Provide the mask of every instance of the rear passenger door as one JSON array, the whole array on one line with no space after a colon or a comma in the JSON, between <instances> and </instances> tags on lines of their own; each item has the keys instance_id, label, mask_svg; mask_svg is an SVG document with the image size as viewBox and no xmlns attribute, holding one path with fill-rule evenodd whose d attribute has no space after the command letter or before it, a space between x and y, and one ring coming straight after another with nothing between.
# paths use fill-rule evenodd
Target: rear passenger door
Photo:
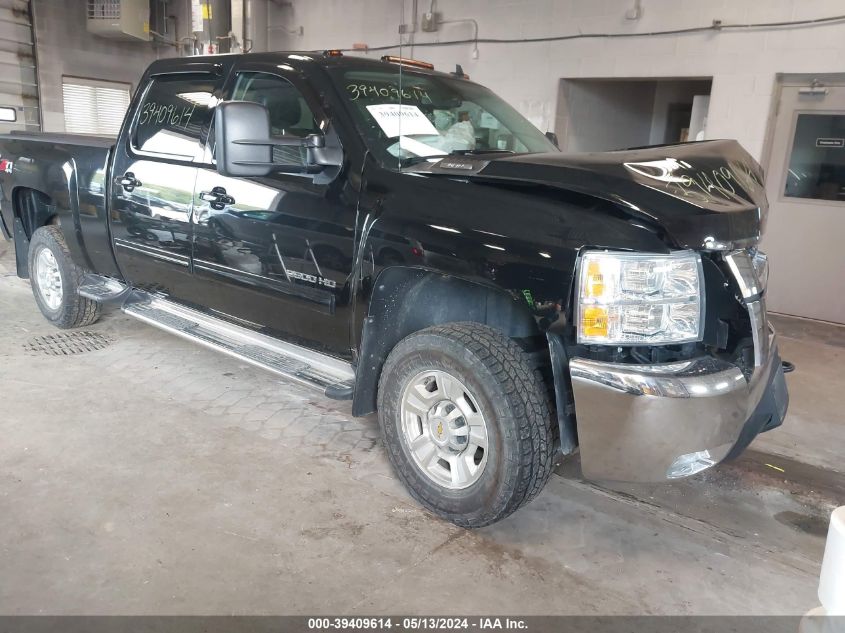
<instances>
[{"instance_id":1,"label":"rear passenger door","mask_svg":"<svg viewBox=\"0 0 845 633\"><path fill-rule=\"evenodd\" d=\"M222 177L211 164L199 168L194 195L194 268L196 279L205 281L211 308L267 327L283 335L344 356L349 353L349 281L353 258L355 200L345 192L340 182L308 168L305 147L283 146L273 148L278 169L266 177L254 178ZM245 61L232 74L224 93L226 99L257 102L268 107L273 135L293 135L302 137L326 131L328 125L316 96L300 77L273 64ZM213 133L208 151L213 155Z\"/></svg>"},{"instance_id":2,"label":"rear passenger door","mask_svg":"<svg viewBox=\"0 0 845 633\"><path fill-rule=\"evenodd\" d=\"M162 74L149 77L136 104L130 127L121 136L116 147L112 173L110 219L116 259L125 278L138 287L159 291L186 300L197 299L191 281L192 229L191 225L192 199L197 169L223 79L218 73L209 72Z\"/></svg>"}]
</instances>

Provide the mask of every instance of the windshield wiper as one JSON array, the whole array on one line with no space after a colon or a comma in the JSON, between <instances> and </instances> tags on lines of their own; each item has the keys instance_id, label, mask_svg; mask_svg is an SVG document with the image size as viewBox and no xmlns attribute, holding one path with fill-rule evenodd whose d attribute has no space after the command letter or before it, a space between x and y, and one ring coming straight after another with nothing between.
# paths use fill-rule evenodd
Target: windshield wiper
<instances>
[{"instance_id":1,"label":"windshield wiper","mask_svg":"<svg viewBox=\"0 0 845 633\"><path fill-rule=\"evenodd\" d=\"M405 167L415 165L420 163L427 162L433 159L439 160L446 157L448 155L444 154L443 155L425 156L416 156L400 159L400 166Z\"/></svg>"},{"instance_id":2,"label":"windshield wiper","mask_svg":"<svg viewBox=\"0 0 845 633\"><path fill-rule=\"evenodd\" d=\"M476 155L495 154L515 154L516 152L512 150L502 149L460 149L458 150L453 150L447 154L427 156L417 156L401 159L400 163L402 167L406 167L430 161L434 159L440 160L450 156Z\"/></svg>"},{"instance_id":3,"label":"windshield wiper","mask_svg":"<svg viewBox=\"0 0 845 633\"><path fill-rule=\"evenodd\" d=\"M449 155L478 155L489 154L502 153L513 154L517 153L513 150L503 149L465 149L463 150L454 150L449 153Z\"/></svg>"}]
</instances>

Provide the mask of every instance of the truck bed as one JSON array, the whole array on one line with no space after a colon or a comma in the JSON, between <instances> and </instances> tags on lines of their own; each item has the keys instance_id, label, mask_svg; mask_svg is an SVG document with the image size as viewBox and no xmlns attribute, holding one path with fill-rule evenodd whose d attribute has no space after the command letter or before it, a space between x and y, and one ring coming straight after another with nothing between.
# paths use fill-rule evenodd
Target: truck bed
<instances>
[{"instance_id":1,"label":"truck bed","mask_svg":"<svg viewBox=\"0 0 845 633\"><path fill-rule=\"evenodd\" d=\"M4 233L9 237L17 231L23 231L28 241L35 219L28 218L21 201L30 189L48 197L43 199L47 209L39 212L57 216L68 246L74 259L88 269L106 275L117 275L117 269L109 239L106 197L110 178L108 170L109 161L116 138L102 136L55 133L14 132L0 136L0 161L3 167L0 177L0 211Z\"/></svg>"},{"instance_id":2,"label":"truck bed","mask_svg":"<svg viewBox=\"0 0 845 633\"><path fill-rule=\"evenodd\" d=\"M32 132L14 131L8 134L0 134L0 141L5 140L21 140L60 144L66 145L108 148L115 144L116 140L115 136L91 135L64 133Z\"/></svg>"}]
</instances>

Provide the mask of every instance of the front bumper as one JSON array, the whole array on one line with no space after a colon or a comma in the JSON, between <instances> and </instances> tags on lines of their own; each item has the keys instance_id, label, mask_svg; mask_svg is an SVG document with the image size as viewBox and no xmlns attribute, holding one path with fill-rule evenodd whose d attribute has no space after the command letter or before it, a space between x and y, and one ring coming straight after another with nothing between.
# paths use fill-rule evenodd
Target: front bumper
<instances>
[{"instance_id":1,"label":"front bumper","mask_svg":"<svg viewBox=\"0 0 845 633\"><path fill-rule=\"evenodd\" d=\"M783 421L788 405L788 396L774 332L765 331L766 341L754 341L768 349L749 379L733 364L713 358L654 365L615 364L572 357L569 366L574 398L583 475L588 479L639 482L658 482L694 474L742 451L759 432L778 426Z\"/></svg>"}]
</instances>

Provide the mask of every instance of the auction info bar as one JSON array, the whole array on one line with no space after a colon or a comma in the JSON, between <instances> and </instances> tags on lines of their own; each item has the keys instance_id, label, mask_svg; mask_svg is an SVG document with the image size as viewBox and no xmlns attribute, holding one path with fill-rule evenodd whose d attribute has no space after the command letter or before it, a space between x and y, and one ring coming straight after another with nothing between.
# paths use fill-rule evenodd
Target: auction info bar
<instances>
[{"instance_id":1,"label":"auction info bar","mask_svg":"<svg viewBox=\"0 0 845 633\"><path fill-rule=\"evenodd\" d=\"M211 633L269 633L341 631L443 631L509 631L598 633L845 633L845 617L749 616L470 616L320 616L0 616L0 633Z\"/></svg>"}]
</instances>

